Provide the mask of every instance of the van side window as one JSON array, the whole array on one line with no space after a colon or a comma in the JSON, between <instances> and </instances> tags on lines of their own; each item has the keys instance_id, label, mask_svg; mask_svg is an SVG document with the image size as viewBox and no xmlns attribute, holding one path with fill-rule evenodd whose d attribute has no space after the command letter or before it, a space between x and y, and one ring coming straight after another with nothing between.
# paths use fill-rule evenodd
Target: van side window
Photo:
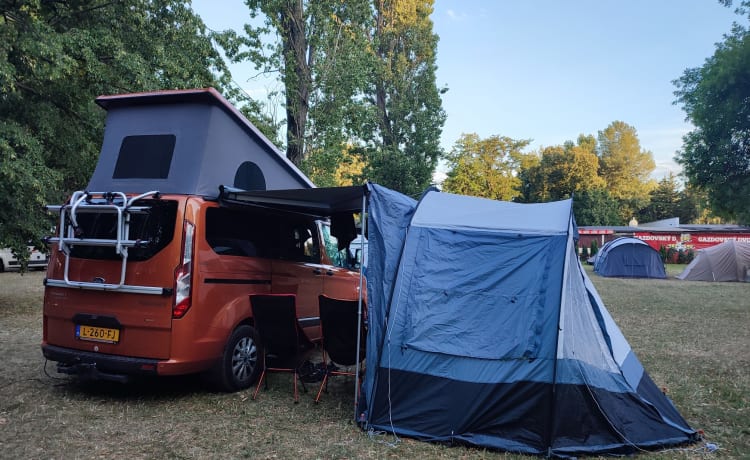
<instances>
[{"instance_id":1,"label":"van side window","mask_svg":"<svg viewBox=\"0 0 750 460\"><path fill-rule=\"evenodd\" d=\"M216 254L223 255L249 257L258 257L303 262L320 263L320 252L315 223L308 218L272 213L249 209L209 208L206 215L206 240Z\"/></svg>"},{"instance_id":2,"label":"van side window","mask_svg":"<svg viewBox=\"0 0 750 460\"><path fill-rule=\"evenodd\" d=\"M320 263L320 249L314 222L304 219L284 219L280 224L280 258L286 260L316 263Z\"/></svg>"},{"instance_id":3,"label":"van side window","mask_svg":"<svg viewBox=\"0 0 750 460\"><path fill-rule=\"evenodd\" d=\"M263 228L266 222L259 216L251 213L236 210L221 208L208 208L206 218L206 239L214 252L220 255L225 255L251 257L268 257L269 240L268 229Z\"/></svg>"}]
</instances>

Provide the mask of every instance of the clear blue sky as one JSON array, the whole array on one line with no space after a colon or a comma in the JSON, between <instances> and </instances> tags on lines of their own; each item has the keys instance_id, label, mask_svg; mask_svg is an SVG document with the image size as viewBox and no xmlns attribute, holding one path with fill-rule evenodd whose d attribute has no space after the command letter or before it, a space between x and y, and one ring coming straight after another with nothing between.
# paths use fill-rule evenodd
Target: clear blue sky
<instances>
[{"instance_id":1,"label":"clear blue sky","mask_svg":"<svg viewBox=\"0 0 750 460\"><path fill-rule=\"evenodd\" d=\"M672 157L682 144L681 137L691 128L679 106L673 105L675 88L671 82L680 77L686 68L701 66L734 21L747 22L714 0L578 0L574 1L544 0L504 1L484 0L437 0L432 18L435 32L440 38L437 57L437 85L449 89L443 96L443 107L447 114L441 145L448 151L462 133L476 133L482 137L500 135L518 139L533 139L532 150L576 139L579 134L596 134L617 119L636 127L642 148L652 152L657 165L654 178L661 178L669 171L680 172ZM251 19L242 0L193 0L193 8L213 30L234 29L239 31ZM268 80L250 79L257 73L250 64L231 67L234 79L252 96L264 99L268 91L281 88Z\"/></svg>"}]
</instances>

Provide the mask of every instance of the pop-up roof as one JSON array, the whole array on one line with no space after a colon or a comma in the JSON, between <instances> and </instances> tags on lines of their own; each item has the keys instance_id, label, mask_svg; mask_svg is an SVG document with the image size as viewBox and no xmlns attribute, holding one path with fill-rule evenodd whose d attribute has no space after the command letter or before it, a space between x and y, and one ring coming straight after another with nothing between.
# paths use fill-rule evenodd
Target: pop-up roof
<instances>
[{"instance_id":1,"label":"pop-up roof","mask_svg":"<svg viewBox=\"0 0 750 460\"><path fill-rule=\"evenodd\" d=\"M246 190L266 190L314 187L313 183L293 164L253 125L214 88L160 91L98 97L96 102L107 111L106 127L99 161L88 187L91 192L118 191L135 193L156 190L165 193L191 194L214 197L218 195L218 185L223 184Z\"/></svg>"}]
</instances>

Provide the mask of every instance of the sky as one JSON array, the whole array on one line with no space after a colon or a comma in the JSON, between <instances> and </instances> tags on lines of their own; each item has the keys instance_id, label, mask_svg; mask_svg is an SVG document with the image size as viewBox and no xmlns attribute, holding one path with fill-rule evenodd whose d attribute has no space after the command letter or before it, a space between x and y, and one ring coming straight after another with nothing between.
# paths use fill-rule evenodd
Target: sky
<instances>
[{"instance_id":1,"label":"sky","mask_svg":"<svg viewBox=\"0 0 750 460\"><path fill-rule=\"evenodd\" d=\"M622 121L636 128L642 149L652 152L656 165L652 178L659 179L671 172L679 175L680 167L674 161L675 152L681 148L683 135L692 129L680 106L674 105L674 82L688 68L699 67L715 52L715 46L731 28L732 22L745 20L714 0L522 0L436 0L432 16L433 30L439 37L436 82L438 87L448 87L442 101L447 117L441 138L441 146L448 152L463 133L477 133L482 139L495 135L532 140L530 150L576 140L579 134L596 135L614 121ZM239 30L251 19L243 0L192 0L193 8L212 30ZM251 96L264 100L267 93L281 88L278 83L253 77L258 75L251 63L231 66L234 80Z\"/></svg>"}]
</instances>

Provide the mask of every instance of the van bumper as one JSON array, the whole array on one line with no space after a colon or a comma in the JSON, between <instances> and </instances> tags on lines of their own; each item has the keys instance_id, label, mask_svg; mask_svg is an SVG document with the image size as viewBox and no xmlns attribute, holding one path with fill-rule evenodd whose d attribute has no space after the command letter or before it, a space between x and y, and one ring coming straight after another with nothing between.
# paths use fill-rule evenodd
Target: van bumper
<instances>
[{"instance_id":1,"label":"van bumper","mask_svg":"<svg viewBox=\"0 0 750 460\"><path fill-rule=\"evenodd\" d=\"M132 376L158 376L157 368L160 361L155 359L134 358L103 354L83 351L43 344L42 351L45 358L57 362L57 372L86 378L124 382L128 382Z\"/></svg>"}]
</instances>

